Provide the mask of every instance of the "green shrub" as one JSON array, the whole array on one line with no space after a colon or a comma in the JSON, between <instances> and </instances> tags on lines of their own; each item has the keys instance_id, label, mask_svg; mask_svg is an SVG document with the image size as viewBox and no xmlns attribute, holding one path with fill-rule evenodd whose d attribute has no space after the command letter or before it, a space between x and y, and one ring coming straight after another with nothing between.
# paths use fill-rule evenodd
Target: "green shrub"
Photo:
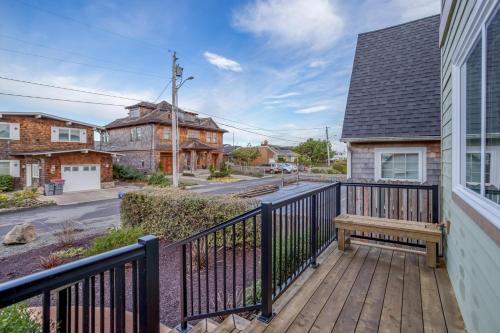
<instances>
[{"instance_id":1,"label":"green shrub","mask_svg":"<svg viewBox=\"0 0 500 333\"><path fill-rule=\"evenodd\" d=\"M189 172L184 172L183 171L182 176L190 177L194 177L195 175L193 173Z\"/></svg>"},{"instance_id":2,"label":"green shrub","mask_svg":"<svg viewBox=\"0 0 500 333\"><path fill-rule=\"evenodd\" d=\"M346 174L347 172L347 160L337 160L332 162L332 169L336 171L341 174Z\"/></svg>"},{"instance_id":3,"label":"green shrub","mask_svg":"<svg viewBox=\"0 0 500 333\"><path fill-rule=\"evenodd\" d=\"M148 177L148 184L152 186L162 187L166 187L171 185L171 181L170 180L163 172L159 171L158 171Z\"/></svg>"},{"instance_id":4,"label":"green shrub","mask_svg":"<svg viewBox=\"0 0 500 333\"><path fill-rule=\"evenodd\" d=\"M142 172L138 170L131 166L124 165L118 164L114 163L116 164L113 164L113 177L114 179L125 180L144 180L145 176Z\"/></svg>"},{"instance_id":5,"label":"green shrub","mask_svg":"<svg viewBox=\"0 0 500 333\"><path fill-rule=\"evenodd\" d=\"M42 329L41 324L34 319L26 303L18 303L2 309L0 311L0 333L41 333Z\"/></svg>"},{"instance_id":6,"label":"green shrub","mask_svg":"<svg viewBox=\"0 0 500 333\"><path fill-rule=\"evenodd\" d=\"M144 230L140 227L134 227L130 228L126 228L116 229L110 231L105 235L98 237L93 240L92 245L82 254L87 257L98 254L121 247L133 244L137 242L138 238L145 234Z\"/></svg>"},{"instance_id":7,"label":"green shrub","mask_svg":"<svg viewBox=\"0 0 500 333\"><path fill-rule=\"evenodd\" d=\"M257 201L252 199L244 199L233 196L211 196L170 188L160 189L156 188L129 192L125 194L121 204L121 219L123 226L128 227L141 226L146 233L151 233L172 241L180 240L197 232L223 222L257 206ZM251 228L248 229L249 240ZM238 228L238 238L241 233ZM253 224L247 223L249 228Z\"/></svg>"},{"instance_id":8,"label":"green shrub","mask_svg":"<svg viewBox=\"0 0 500 333\"><path fill-rule=\"evenodd\" d=\"M12 176L8 175L0 175L0 192L8 192L13 191L14 187L14 179Z\"/></svg>"},{"instance_id":9,"label":"green shrub","mask_svg":"<svg viewBox=\"0 0 500 333\"><path fill-rule=\"evenodd\" d=\"M5 208L9 207L9 205L10 199L8 195L0 193L0 208Z\"/></svg>"},{"instance_id":10,"label":"green shrub","mask_svg":"<svg viewBox=\"0 0 500 333\"><path fill-rule=\"evenodd\" d=\"M85 255L86 249L83 247L72 247L67 249L58 251L54 253L57 256L61 258L71 258L83 255L84 253Z\"/></svg>"},{"instance_id":11,"label":"green shrub","mask_svg":"<svg viewBox=\"0 0 500 333\"><path fill-rule=\"evenodd\" d=\"M220 178L229 177L231 172L230 167L224 160L221 164L220 170L218 172L212 164L209 169L210 173L210 177L208 179Z\"/></svg>"}]
</instances>

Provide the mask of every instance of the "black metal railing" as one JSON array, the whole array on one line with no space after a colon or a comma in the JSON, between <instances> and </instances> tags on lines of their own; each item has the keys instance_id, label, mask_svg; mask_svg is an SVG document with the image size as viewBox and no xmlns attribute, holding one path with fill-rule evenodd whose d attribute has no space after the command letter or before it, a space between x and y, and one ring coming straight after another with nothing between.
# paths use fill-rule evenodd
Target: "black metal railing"
<instances>
[{"instance_id":1,"label":"black metal railing","mask_svg":"<svg viewBox=\"0 0 500 333\"><path fill-rule=\"evenodd\" d=\"M180 277L181 281L181 323L177 329L187 331L189 321L248 311L261 310L261 318L266 321L272 317L272 304L301 273L310 265L316 265L316 258L336 237L334 216L340 212L330 202L337 202L339 197L340 184L332 184L274 203L262 203L260 207L199 233L173 245L180 247L181 259Z\"/></svg>"},{"instance_id":2,"label":"black metal railing","mask_svg":"<svg viewBox=\"0 0 500 333\"><path fill-rule=\"evenodd\" d=\"M0 309L24 301L33 307L40 305L40 315L43 333L54 332L62 333L71 332L114 332L119 333L127 331L144 333L159 332L159 247L158 238L151 236L146 236L139 239L139 243L80 260L4 283L0 285ZM127 323L126 308L131 308L131 319Z\"/></svg>"},{"instance_id":3,"label":"black metal railing","mask_svg":"<svg viewBox=\"0 0 500 333\"><path fill-rule=\"evenodd\" d=\"M388 184L382 183L351 183L343 182L341 185L341 191L340 212L350 214L420 222L435 223L439 223L439 185ZM353 232L351 236L370 240L379 241L411 246L421 247L425 246L425 242L406 238L394 237L372 233L358 232Z\"/></svg>"}]
</instances>

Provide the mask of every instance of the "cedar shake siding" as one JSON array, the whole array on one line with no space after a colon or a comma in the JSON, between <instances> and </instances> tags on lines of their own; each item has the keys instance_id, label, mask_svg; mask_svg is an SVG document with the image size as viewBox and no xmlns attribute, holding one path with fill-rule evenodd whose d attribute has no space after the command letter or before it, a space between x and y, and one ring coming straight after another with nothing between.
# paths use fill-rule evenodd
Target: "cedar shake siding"
<instances>
[{"instance_id":1,"label":"cedar shake siding","mask_svg":"<svg viewBox=\"0 0 500 333\"><path fill-rule=\"evenodd\" d=\"M99 175L101 186L108 186L113 183L112 172L112 157L110 153L97 151L94 148L94 130L98 127L93 125L42 113L8 113L1 113L0 124L9 124L11 130L9 138L0 139L0 161L9 162L11 166L10 174L14 177L15 189L21 189L29 185L36 187L43 186L50 178L62 178L61 165L81 166L86 165L99 165L100 175ZM78 135L80 141L70 141L68 135L68 140L60 141L58 129L68 129L74 134L74 138ZM28 170L31 170L31 177L27 180Z\"/></svg>"},{"instance_id":2,"label":"cedar shake siding","mask_svg":"<svg viewBox=\"0 0 500 333\"><path fill-rule=\"evenodd\" d=\"M426 180L424 183L432 185L438 185L440 182L440 170L441 166L440 162L441 152L440 143L436 141L422 142L414 142L410 143L406 142L400 143L351 143L350 154L351 172L350 179L354 181L358 180L371 181L375 181L375 150L388 148L423 147L426 151Z\"/></svg>"},{"instance_id":3,"label":"cedar shake siding","mask_svg":"<svg viewBox=\"0 0 500 333\"><path fill-rule=\"evenodd\" d=\"M142 102L126 108L129 112L128 116L116 120L105 126L108 139L100 143L100 149L121 154L115 161L121 164L128 165L147 172L153 172L159 169L167 173L172 173L172 132L171 105L164 101L157 104ZM187 170L206 169L212 165L219 167L223 157L223 135L226 131L218 127L216 123L210 118L200 118L196 113L188 112L178 109L179 121L179 160L180 170ZM139 137L135 134L140 131Z\"/></svg>"}]
</instances>

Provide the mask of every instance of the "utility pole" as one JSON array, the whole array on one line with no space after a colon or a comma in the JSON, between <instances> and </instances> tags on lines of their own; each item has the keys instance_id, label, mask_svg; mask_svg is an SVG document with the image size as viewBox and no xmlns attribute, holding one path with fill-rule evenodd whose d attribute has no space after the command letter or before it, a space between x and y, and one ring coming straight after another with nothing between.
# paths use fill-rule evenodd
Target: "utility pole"
<instances>
[{"instance_id":1,"label":"utility pole","mask_svg":"<svg viewBox=\"0 0 500 333\"><path fill-rule=\"evenodd\" d=\"M327 149L327 163L329 167L330 165L330 143L329 139L328 126L325 127L326 133Z\"/></svg>"},{"instance_id":2,"label":"utility pole","mask_svg":"<svg viewBox=\"0 0 500 333\"><path fill-rule=\"evenodd\" d=\"M233 138L232 142L233 144L232 145L234 148L235 142L234 132L233 130L232 136Z\"/></svg>"},{"instance_id":3,"label":"utility pole","mask_svg":"<svg viewBox=\"0 0 500 333\"><path fill-rule=\"evenodd\" d=\"M174 50L172 60L172 79L171 83L172 87L172 116L171 114L172 122L172 155L173 173L172 177L173 181L173 187L176 188L179 186L178 179L178 145L177 110L176 106L177 90L176 92L177 86L176 80L177 76L176 52Z\"/></svg>"}]
</instances>

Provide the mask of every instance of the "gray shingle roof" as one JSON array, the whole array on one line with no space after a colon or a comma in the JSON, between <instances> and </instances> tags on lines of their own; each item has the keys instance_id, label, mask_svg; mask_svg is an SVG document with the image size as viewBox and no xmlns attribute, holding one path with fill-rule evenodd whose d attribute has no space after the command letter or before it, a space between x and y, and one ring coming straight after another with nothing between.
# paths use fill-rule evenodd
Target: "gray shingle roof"
<instances>
[{"instance_id":1,"label":"gray shingle roof","mask_svg":"<svg viewBox=\"0 0 500 333\"><path fill-rule=\"evenodd\" d=\"M386 138L404 138L440 136L440 64L439 31L440 16L436 15L396 26L361 34L358 38L341 139Z\"/></svg>"}]
</instances>

